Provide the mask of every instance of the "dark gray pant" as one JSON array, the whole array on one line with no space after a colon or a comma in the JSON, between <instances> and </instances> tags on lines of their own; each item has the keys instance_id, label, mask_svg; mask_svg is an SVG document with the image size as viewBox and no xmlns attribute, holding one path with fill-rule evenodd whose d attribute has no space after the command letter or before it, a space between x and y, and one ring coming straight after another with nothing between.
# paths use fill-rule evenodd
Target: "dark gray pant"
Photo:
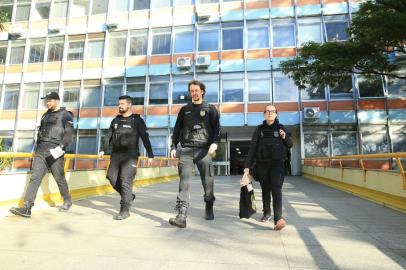
<instances>
[{"instance_id":1,"label":"dark gray pant","mask_svg":"<svg viewBox=\"0 0 406 270\"><path fill-rule=\"evenodd\" d=\"M121 198L120 204L128 206L131 206L133 199L133 195L132 191L133 181L135 177L136 173L137 157L131 154L125 153L112 153L111 158L110 165L107 174L107 178L110 182L113 188L120 194Z\"/></svg>"},{"instance_id":2,"label":"dark gray pant","mask_svg":"<svg viewBox=\"0 0 406 270\"><path fill-rule=\"evenodd\" d=\"M180 180L179 189L179 193L177 197L178 203L183 203L188 205L190 201L190 183L192 176L192 171L194 167L194 164L196 164L200 174L201 180L204 190L204 202L213 202L215 199L213 192L214 182L214 168L212 162L212 157L208 153L208 149L202 148L185 147L180 149L180 155L178 167L179 171Z\"/></svg>"},{"instance_id":3,"label":"dark gray pant","mask_svg":"<svg viewBox=\"0 0 406 270\"><path fill-rule=\"evenodd\" d=\"M33 203L34 202L39 188L41 184L42 180L46 173L50 170L58 186L60 193L63 198L65 202L71 202L71 197L69 191L68 185L64 173L64 157L62 156L55 160L51 155L47 155L42 153L36 153L33 161L32 170L32 175L26 191L24 201Z\"/></svg>"}]
</instances>

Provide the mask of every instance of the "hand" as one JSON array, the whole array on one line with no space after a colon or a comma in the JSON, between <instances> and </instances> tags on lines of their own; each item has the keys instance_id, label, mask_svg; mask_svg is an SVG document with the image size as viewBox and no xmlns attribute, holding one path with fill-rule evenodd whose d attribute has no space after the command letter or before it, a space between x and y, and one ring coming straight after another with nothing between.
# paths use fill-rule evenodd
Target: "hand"
<instances>
[{"instance_id":1,"label":"hand","mask_svg":"<svg viewBox=\"0 0 406 270\"><path fill-rule=\"evenodd\" d=\"M98 155L98 158L101 159L104 157L104 151L100 151Z\"/></svg>"},{"instance_id":2,"label":"hand","mask_svg":"<svg viewBox=\"0 0 406 270\"><path fill-rule=\"evenodd\" d=\"M208 152L209 155L210 153L210 155L214 153L217 149L217 144L214 143L210 145Z\"/></svg>"},{"instance_id":3,"label":"hand","mask_svg":"<svg viewBox=\"0 0 406 270\"><path fill-rule=\"evenodd\" d=\"M176 158L176 149L172 149L174 150L171 150L170 157L172 158Z\"/></svg>"},{"instance_id":4,"label":"hand","mask_svg":"<svg viewBox=\"0 0 406 270\"><path fill-rule=\"evenodd\" d=\"M149 166L153 164L154 159L152 158L148 158L147 162L146 163L147 166Z\"/></svg>"},{"instance_id":5,"label":"hand","mask_svg":"<svg viewBox=\"0 0 406 270\"><path fill-rule=\"evenodd\" d=\"M244 175L249 175L249 168L245 168L244 171Z\"/></svg>"},{"instance_id":6,"label":"hand","mask_svg":"<svg viewBox=\"0 0 406 270\"><path fill-rule=\"evenodd\" d=\"M286 134L281 128L279 131L279 134L283 140L286 138Z\"/></svg>"}]
</instances>

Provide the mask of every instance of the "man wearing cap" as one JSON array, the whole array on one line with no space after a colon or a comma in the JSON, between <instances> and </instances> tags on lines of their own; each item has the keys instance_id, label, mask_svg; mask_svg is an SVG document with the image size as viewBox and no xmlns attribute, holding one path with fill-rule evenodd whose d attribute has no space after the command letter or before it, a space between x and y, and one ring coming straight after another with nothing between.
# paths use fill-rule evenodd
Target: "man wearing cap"
<instances>
[{"instance_id":1,"label":"man wearing cap","mask_svg":"<svg viewBox=\"0 0 406 270\"><path fill-rule=\"evenodd\" d=\"M10 212L16 215L27 217L31 217L31 209L34 204L35 199L43 177L50 170L58 186L60 192L65 202L59 207L60 211L68 211L72 204L68 186L64 173L64 155L66 147L73 141L73 137L74 131L72 113L68 111L63 107L60 107L60 97L56 92L52 92L40 99L45 99L48 110L44 114L41 119L41 123L38 131L34 157L32 167L32 175L24 197L24 203L22 207L14 207L10 209Z\"/></svg>"},{"instance_id":2,"label":"man wearing cap","mask_svg":"<svg viewBox=\"0 0 406 270\"><path fill-rule=\"evenodd\" d=\"M114 220L122 220L128 218L130 215L129 211L135 196L132 191L133 183L136 173L136 167L139 154L139 137L141 137L149 158L148 163L151 163L154 156L144 120L137 114L132 114L132 100L129 95L119 96L118 106L119 114L112 120L108 132L104 138L104 149L99 153L99 157L103 158L105 152L112 148L112 152L111 159L107 174L107 178L113 187L121 195L120 210L118 214L114 216Z\"/></svg>"}]
</instances>

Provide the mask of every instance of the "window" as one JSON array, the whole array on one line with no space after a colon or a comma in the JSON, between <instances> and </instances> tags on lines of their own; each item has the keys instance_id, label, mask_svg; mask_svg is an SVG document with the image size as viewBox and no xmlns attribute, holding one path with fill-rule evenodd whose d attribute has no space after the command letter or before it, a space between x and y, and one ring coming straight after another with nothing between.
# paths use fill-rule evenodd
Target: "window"
<instances>
[{"instance_id":1,"label":"window","mask_svg":"<svg viewBox=\"0 0 406 270\"><path fill-rule=\"evenodd\" d=\"M8 42L0 42L0 65L4 65L6 62L7 52Z\"/></svg>"},{"instance_id":2,"label":"window","mask_svg":"<svg viewBox=\"0 0 406 270\"><path fill-rule=\"evenodd\" d=\"M336 85L332 87L331 86L329 87L330 91L330 99L352 99L353 97L353 90L352 77L350 76L341 83Z\"/></svg>"},{"instance_id":3,"label":"window","mask_svg":"<svg viewBox=\"0 0 406 270\"><path fill-rule=\"evenodd\" d=\"M82 107L92 108L96 108L100 106L100 86L88 86L83 89Z\"/></svg>"},{"instance_id":4,"label":"window","mask_svg":"<svg viewBox=\"0 0 406 270\"><path fill-rule=\"evenodd\" d=\"M134 10L139 10L150 9L150 0L133 0L134 4Z\"/></svg>"},{"instance_id":5,"label":"window","mask_svg":"<svg viewBox=\"0 0 406 270\"><path fill-rule=\"evenodd\" d=\"M123 12L127 12L128 10L128 0L121 0L119 1L108 1L110 2L109 13L115 14ZM136 1L138 0L134 0Z\"/></svg>"},{"instance_id":6,"label":"window","mask_svg":"<svg viewBox=\"0 0 406 270\"><path fill-rule=\"evenodd\" d=\"M57 38L51 38L49 39L48 54L48 62L61 61L62 61L63 57L64 41L64 39L59 37L55 37Z\"/></svg>"},{"instance_id":7,"label":"window","mask_svg":"<svg viewBox=\"0 0 406 270\"><path fill-rule=\"evenodd\" d=\"M93 0L92 5L92 9L91 14L93 15L98 14L102 14L107 13L108 3L110 1L106 0Z\"/></svg>"},{"instance_id":8,"label":"window","mask_svg":"<svg viewBox=\"0 0 406 270\"><path fill-rule=\"evenodd\" d=\"M244 84L243 75L241 74L225 74L224 76L223 74L222 87L222 101L223 103L230 102L243 102L243 94Z\"/></svg>"},{"instance_id":9,"label":"window","mask_svg":"<svg viewBox=\"0 0 406 270\"><path fill-rule=\"evenodd\" d=\"M16 41L11 43L11 48L9 64L22 64L24 59L25 42Z\"/></svg>"},{"instance_id":10,"label":"window","mask_svg":"<svg viewBox=\"0 0 406 270\"><path fill-rule=\"evenodd\" d=\"M204 100L210 103L218 103L219 97L219 79L218 75L203 75L203 74L198 76L198 80L204 83L206 87L206 91L204 96Z\"/></svg>"},{"instance_id":11,"label":"window","mask_svg":"<svg viewBox=\"0 0 406 270\"><path fill-rule=\"evenodd\" d=\"M303 19L299 20L299 29L298 33L299 45L301 46L305 43L311 41L321 43L322 41L321 29L321 25L318 17L317 19L311 18L307 18L309 19Z\"/></svg>"},{"instance_id":12,"label":"window","mask_svg":"<svg viewBox=\"0 0 406 270\"><path fill-rule=\"evenodd\" d=\"M150 140L153 152L155 156L159 156L163 157L167 156L167 140L166 136L150 136Z\"/></svg>"},{"instance_id":13,"label":"window","mask_svg":"<svg viewBox=\"0 0 406 270\"><path fill-rule=\"evenodd\" d=\"M308 157L313 157L328 156L329 152L328 141L328 136L325 132L325 134L315 133L305 133L304 136L304 140L305 156Z\"/></svg>"},{"instance_id":14,"label":"window","mask_svg":"<svg viewBox=\"0 0 406 270\"><path fill-rule=\"evenodd\" d=\"M45 96L47 94L51 92L59 92L59 82L48 82L43 84L43 94L40 96ZM42 109L47 109L46 102L46 100L45 99L41 99L40 106L41 104Z\"/></svg>"},{"instance_id":15,"label":"window","mask_svg":"<svg viewBox=\"0 0 406 270\"><path fill-rule=\"evenodd\" d=\"M3 109L6 110L13 110L17 109L18 100L19 92L19 86L18 84L8 85L5 86L5 90L3 102Z\"/></svg>"},{"instance_id":16,"label":"window","mask_svg":"<svg viewBox=\"0 0 406 270\"><path fill-rule=\"evenodd\" d=\"M71 6L72 10L70 12L71 15L69 16L74 17L86 16L88 15L89 1L87 0L73 0L72 7ZM119 2L121 2L120 0Z\"/></svg>"},{"instance_id":17,"label":"window","mask_svg":"<svg viewBox=\"0 0 406 270\"><path fill-rule=\"evenodd\" d=\"M269 48L269 30L267 26L260 24L253 24L248 26L248 32L247 41L248 49L250 49Z\"/></svg>"},{"instance_id":18,"label":"window","mask_svg":"<svg viewBox=\"0 0 406 270\"><path fill-rule=\"evenodd\" d=\"M199 30L198 35L198 50L201 51L217 51L218 49L218 45L219 33L218 29L215 29L211 30Z\"/></svg>"},{"instance_id":19,"label":"window","mask_svg":"<svg viewBox=\"0 0 406 270\"><path fill-rule=\"evenodd\" d=\"M160 0L156 1L157 0L153 1L153 8L160 8L167 7L171 7L171 0Z\"/></svg>"},{"instance_id":20,"label":"window","mask_svg":"<svg viewBox=\"0 0 406 270\"><path fill-rule=\"evenodd\" d=\"M295 34L294 25L292 24L281 25L275 24L277 25L273 25L273 47L295 47Z\"/></svg>"},{"instance_id":21,"label":"window","mask_svg":"<svg viewBox=\"0 0 406 270\"><path fill-rule=\"evenodd\" d=\"M132 99L132 105L144 105L145 89L145 78L142 79L142 80L129 78L127 80L127 95L129 95Z\"/></svg>"},{"instance_id":22,"label":"window","mask_svg":"<svg viewBox=\"0 0 406 270\"><path fill-rule=\"evenodd\" d=\"M28 62L31 63L39 63L44 61L45 45L45 40L41 39L35 39L31 40L29 59Z\"/></svg>"},{"instance_id":23,"label":"window","mask_svg":"<svg viewBox=\"0 0 406 270\"><path fill-rule=\"evenodd\" d=\"M401 79L393 79L387 82L387 89L389 97L406 97L406 81ZM406 74L406 68L403 68L403 74ZM1 55L0 57L0 63L1 61Z\"/></svg>"},{"instance_id":24,"label":"window","mask_svg":"<svg viewBox=\"0 0 406 270\"><path fill-rule=\"evenodd\" d=\"M108 53L109 57L125 57L126 51L126 32L116 32L111 34L109 42L109 49Z\"/></svg>"},{"instance_id":25,"label":"window","mask_svg":"<svg viewBox=\"0 0 406 270\"><path fill-rule=\"evenodd\" d=\"M111 80L107 80L105 87L104 85L105 90L104 97L104 106L117 106L118 102L118 98L122 95L123 91L123 79L109 79Z\"/></svg>"},{"instance_id":26,"label":"window","mask_svg":"<svg viewBox=\"0 0 406 270\"><path fill-rule=\"evenodd\" d=\"M87 55L87 59L99 59L103 58L104 42L103 38L99 40L89 40L88 42Z\"/></svg>"},{"instance_id":27,"label":"window","mask_svg":"<svg viewBox=\"0 0 406 270\"><path fill-rule=\"evenodd\" d=\"M67 16L68 4L68 0L55 0L53 6L51 14L52 19L64 18Z\"/></svg>"},{"instance_id":28,"label":"window","mask_svg":"<svg viewBox=\"0 0 406 270\"><path fill-rule=\"evenodd\" d=\"M242 26L244 26L240 23L226 23L228 24L223 24L222 37L222 49L225 50L243 49L243 30Z\"/></svg>"},{"instance_id":29,"label":"window","mask_svg":"<svg viewBox=\"0 0 406 270\"><path fill-rule=\"evenodd\" d=\"M176 79L173 83L172 100L172 104L184 104L190 102L191 100L188 89L188 83L193 79L191 78L185 78L181 79Z\"/></svg>"},{"instance_id":30,"label":"window","mask_svg":"<svg viewBox=\"0 0 406 270\"><path fill-rule=\"evenodd\" d=\"M358 76L358 83L359 93L360 97L382 97L383 95L383 87L381 77L376 77L372 80L367 80L362 76Z\"/></svg>"},{"instance_id":31,"label":"window","mask_svg":"<svg viewBox=\"0 0 406 270\"><path fill-rule=\"evenodd\" d=\"M69 40L68 59L69 60L83 60L84 46L84 40L80 38L72 38L72 40Z\"/></svg>"},{"instance_id":32,"label":"window","mask_svg":"<svg viewBox=\"0 0 406 270\"><path fill-rule=\"evenodd\" d=\"M10 151L12 150L13 138L14 131L10 131L12 130L8 131L0 131L0 148L1 146L3 150L1 151Z\"/></svg>"},{"instance_id":33,"label":"window","mask_svg":"<svg viewBox=\"0 0 406 270\"><path fill-rule=\"evenodd\" d=\"M334 156L343 155L352 155L357 154L357 137L355 132L351 133L345 133L333 132L332 137L332 148L333 154Z\"/></svg>"},{"instance_id":34,"label":"window","mask_svg":"<svg viewBox=\"0 0 406 270\"><path fill-rule=\"evenodd\" d=\"M220 1L218 0L198 0L199 4L213 3L217 3Z\"/></svg>"},{"instance_id":35,"label":"window","mask_svg":"<svg viewBox=\"0 0 406 270\"><path fill-rule=\"evenodd\" d=\"M193 0L173 0L173 6L178 6L193 5L195 4L195 1Z\"/></svg>"},{"instance_id":36,"label":"window","mask_svg":"<svg viewBox=\"0 0 406 270\"><path fill-rule=\"evenodd\" d=\"M362 146L363 154L367 154L384 153L388 152L389 149L388 144L387 134L386 130L386 126L382 125L371 125L367 126L361 126L362 142Z\"/></svg>"},{"instance_id":37,"label":"window","mask_svg":"<svg viewBox=\"0 0 406 270\"><path fill-rule=\"evenodd\" d=\"M273 92L274 97L274 101L297 101L298 99L298 91L292 79L291 80L288 76L284 75L280 72L274 72L274 94Z\"/></svg>"},{"instance_id":38,"label":"window","mask_svg":"<svg viewBox=\"0 0 406 270\"><path fill-rule=\"evenodd\" d=\"M169 54L171 50L171 36L170 29L153 29L152 52L152 54Z\"/></svg>"},{"instance_id":39,"label":"window","mask_svg":"<svg viewBox=\"0 0 406 270\"><path fill-rule=\"evenodd\" d=\"M41 20L49 19L50 9L50 4L51 4L49 0L37 0L35 5L34 14L34 19Z\"/></svg>"},{"instance_id":40,"label":"window","mask_svg":"<svg viewBox=\"0 0 406 270\"><path fill-rule=\"evenodd\" d=\"M392 136L391 136L393 147L393 151L394 153L401 152L406 152L406 126L404 125L391 125L391 132Z\"/></svg>"},{"instance_id":41,"label":"window","mask_svg":"<svg viewBox=\"0 0 406 270\"><path fill-rule=\"evenodd\" d=\"M84 130L79 130L79 132L78 137L79 135L78 144L78 154L97 154L97 142L96 138L97 130L93 129L82 129Z\"/></svg>"},{"instance_id":42,"label":"window","mask_svg":"<svg viewBox=\"0 0 406 270\"><path fill-rule=\"evenodd\" d=\"M62 99L64 107L72 109L78 109L79 107L79 97L80 87L64 86L63 95L63 99Z\"/></svg>"},{"instance_id":43,"label":"window","mask_svg":"<svg viewBox=\"0 0 406 270\"><path fill-rule=\"evenodd\" d=\"M248 98L250 102L260 101L264 102L268 102L271 101L271 83L270 76L266 73L251 73L249 74L248 75Z\"/></svg>"},{"instance_id":44,"label":"window","mask_svg":"<svg viewBox=\"0 0 406 270\"><path fill-rule=\"evenodd\" d=\"M143 30L141 31L131 31L130 46L130 56L143 55L147 55L148 42L147 31Z\"/></svg>"},{"instance_id":45,"label":"window","mask_svg":"<svg viewBox=\"0 0 406 270\"><path fill-rule=\"evenodd\" d=\"M165 82L151 82L149 92L149 104L153 105L158 104L168 104L169 83Z\"/></svg>"},{"instance_id":46,"label":"window","mask_svg":"<svg viewBox=\"0 0 406 270\"><path fill-rule=\"evenodd\" d=\"M15 17L15 21L28 21L30 13L30 9L31 5L30 1L18 1L17 4L16 14Z\"/></svg>"},{"instance_id":47,"label":"window","mask_svg":"<svg viewBox=\"0 0 406 270\"><path fill-rule=\"evenodd\" d=\"M40 86L39 82L34 84L28 84L24 85L23 90L24 88L23 96L22 109L25 110L35 110L38 108L39 96Z\"/></svg>"},{"instance_id":48,"label":"window","mask_svg":"<svg viewBox=\"0 0 406 270\"><path fill-rule=\"evenodd\" d=\"M348 27L348 19L346 15L338 15L336 16L325 16L324 19L325 32L326 36L326 41L343 41L348 39L348 35L347 31Z\"/></svg>"},{"instance_id":49,"label":"window","mask_svg":"<svg viewBox=\"0 0 406 270\"><path fill-rule=\"evenodd\" d=\"M320 86L308 86L306 89L302 90L301 91L301 99L304 100L316 100L325 99L325 87L322 85L318 85Z\"/></svg>"},{"instance_id":50,"label":"window","mask_svg":"<svg viewBox=\"0 0 406 270\"><path fill-rule=\"evenodd\" d=\"M174 53L184 53L193 52L194 50L194 31L180 30L175 30L175 44Z\"/></svg>"},{"instance_id":51,"label":"window","mask_svg":"<svg viewBox=\"0 0 406 270\"><path fill-rule=\"evenodd\" d=\"M12 15L13 11L13 0L4 0L0 2L0 10L5 12L6 14L6 22L11 22Z\"/></svg>"},{"instance_id":52,"label":"window","mask_svg":"<svg viewBox=\"0 0 406 270\"><path fill-rule=\"evenodd\" d=\"M32 152L34 147L34 131L18 131L17 136L17 152Z\"/></svg>"}]
</instances>

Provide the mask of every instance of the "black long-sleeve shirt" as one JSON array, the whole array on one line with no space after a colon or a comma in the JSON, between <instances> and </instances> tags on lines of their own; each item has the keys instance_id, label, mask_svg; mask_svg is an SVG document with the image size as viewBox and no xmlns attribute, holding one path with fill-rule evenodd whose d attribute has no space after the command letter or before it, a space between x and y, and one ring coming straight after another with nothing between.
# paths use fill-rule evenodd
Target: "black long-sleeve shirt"
<instances>
[{"instance_id":1,"label":"black long-sleeve shirt","mask_svg":"<svg viewBox=\"0 0 406 270\"><path fill-rule=\"evenodd\" d=\"M183 106L179 111L173 132L172 139L172 144L170 148L175 149L180 141L182 144L182 131L185 126L184 120L185 118L185 107L192 105L192 111L201 111L203 104L192 104L194 103ZM211 127L211 132L208 145L214 143L218 144L220 141L220 135L221 131L220 126L220 117L218 112L214 105L209 104L205 104L209 106L209 120Z\"/></svg>"}]
</instances>

